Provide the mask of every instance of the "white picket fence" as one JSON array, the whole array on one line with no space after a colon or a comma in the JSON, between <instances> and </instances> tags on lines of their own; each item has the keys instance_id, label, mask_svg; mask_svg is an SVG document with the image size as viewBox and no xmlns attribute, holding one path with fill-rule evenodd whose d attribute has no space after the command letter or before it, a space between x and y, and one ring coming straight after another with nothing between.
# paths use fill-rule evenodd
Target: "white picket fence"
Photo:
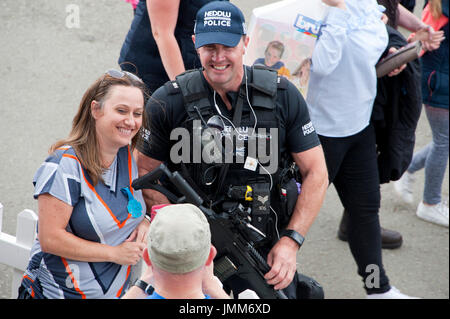
<instances>
[{"instance_id":1,"label":"white picket fence","mask_svg":"<svg viewBox=\"0 0 450 319\"><path fill-rule=\"evenodd\" d=\"M0 264L4 264L13 268L13 275L11 287L11 298L17 298L18 288L20 284L25 270L29 261L30 251L36 236L36 229L38 218L37 214L31 210L26 209L17 215L16 237L12 236L6 233L2 232L3 210L3 206L0 202Z\"/></svg>"}]
</instances>

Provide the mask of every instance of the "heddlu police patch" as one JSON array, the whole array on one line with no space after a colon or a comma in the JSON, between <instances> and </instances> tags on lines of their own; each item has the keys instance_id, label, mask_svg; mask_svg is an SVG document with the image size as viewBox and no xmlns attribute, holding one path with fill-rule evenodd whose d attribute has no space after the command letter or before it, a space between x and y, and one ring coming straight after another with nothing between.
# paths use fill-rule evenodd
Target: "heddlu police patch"
<instances>
[{"instance_id":1,"label":"heddlu police patch","mask_svg":"<svg viewBox=\"0 0 450 319\"><path fill-rule=\"evenodd\" d=\"M315 131L315 130L313 126L311 121L306 124L302 126L303 135L306 136L310 134Z\"/></svg>"},{"instance_id":2,"label":"heddlu police patch","mask_svg":"<svg viewBox=\"0 0 450 319\"><path fill-rule=\"evenodd\" d=\"M205 11L204 22L204 26L214 26L231 27L231 12L227 11L215 10Z\"/></svg>"}]
</instances>

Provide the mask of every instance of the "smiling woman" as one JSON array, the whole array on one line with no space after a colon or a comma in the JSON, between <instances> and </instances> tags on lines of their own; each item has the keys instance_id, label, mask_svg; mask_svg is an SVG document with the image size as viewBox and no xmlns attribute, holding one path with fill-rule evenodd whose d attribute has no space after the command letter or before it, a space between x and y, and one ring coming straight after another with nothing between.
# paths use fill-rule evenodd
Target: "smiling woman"
<instances>
[{"instance_id":1,"label":"smiling woman","mask_svg":"<svg viewBox=\"0 0 450 319\"><path fill-rule=\"evenodd\" d=\"M127 143L120 145L123 146L128 145L131 139L131 147L134 148L138 138L137 132L145 121L143 112L144 98L147 94L145 86L141 80L131 73L114 70L109 70L95 82L91 86L85 93L80 104L78 111L73 120L73 126L68 138L58 141L50 148L50 154L63 145L69 145L73 147L83 165L93 180L95 185L101 175L104 168L109 166L108 162L111 158L111 153L116 154L111 149L112 145L106 144L103 140L113 138L114 134L111 132L99 132L99 129L106 125L105 122L112 120L109 115L114 109L117 116L122 112L129 113L130 109L134 110L133 114L136 112L141 115L139 126ZM125 127L129 128L129 121ZM106 117L101 119L106 113Z\"/></svg>"},{"instance_id":2,"label":"smiling woman","mask_svg":"<svg viewBox=\"0 0 450 319\"><path fill-rule=\"evenodd\" d=\"M131 185L133 179L137 177L137 168L132 155L143 121L143 110L146 93L144 83L132 74L115 70L109 70L88 88L82 99L77 113L73 120L72 129L68 137L55 143L50 149L50 155L36 172L33 180L35 187L34 197L38 200L39 213L38 236L32 249L32 254L19 291L19 298L110 298L123 296L129 282L131 267L140 260L144 247L149 224L144 218L145 204L140 191L134 191Z\"/></svg>"},{"instance_id":3,"label":"smiling woman","mask_svg":"<svg viewBox=\"0 0 450 319\"><path fill-rule=\"evenodd\" d=\"M118 85L111 88L109 92L106 100L102 102L92 101L91 108L92 115L96 122L96 134L98 138L98 145L102 154L102 164L108 168L117 153L117 149L125 145L129 144L136 135L142 124L144 100L141 89L134 87L130 87Z\"/></svg>"}]
</instances>

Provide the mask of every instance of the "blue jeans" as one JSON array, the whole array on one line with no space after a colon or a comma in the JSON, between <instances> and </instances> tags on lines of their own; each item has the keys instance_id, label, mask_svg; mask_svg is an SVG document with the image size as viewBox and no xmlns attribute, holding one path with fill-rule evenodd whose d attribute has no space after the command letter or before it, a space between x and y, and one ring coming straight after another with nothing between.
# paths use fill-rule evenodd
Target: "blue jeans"
<instances>
[{"instance_id":1,"label":"blue jeans","mask_svg":"<svg viewBox=\"0 0 450 319\"><path fill-rule=\"evenodd\" d=\"M413 173L425 167L425 181L423 198L423 202L427 204L434 205L441 202L441 195L442 185L449 155L449 113L448 109L438 108L429 106L425 106L426 113L432 132L432 141L426 146L415 154L409 167L407 170L409 173Z\"/></svg>"}]
</instances>

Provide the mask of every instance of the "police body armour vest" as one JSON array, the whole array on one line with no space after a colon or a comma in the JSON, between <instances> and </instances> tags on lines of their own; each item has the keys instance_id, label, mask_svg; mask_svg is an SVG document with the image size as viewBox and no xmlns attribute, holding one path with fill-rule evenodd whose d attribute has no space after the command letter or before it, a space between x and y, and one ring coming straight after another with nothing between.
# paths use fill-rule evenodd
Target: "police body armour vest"
<instances>
[{"instance_id":1,"label":"police body armour vest","mask_svg":"<svg viewBox=\"0 0 450 319\"><path fill-rule=\"evenodd\" d=\"M270 205L279 211L279 191L280 173L286 171L290 163L285 154L281 154L280 149L281 144L279 130L284 130L277 111L276 99L277 89L286 89L286 80L279 77L276 72L259 66L254 66L246 69L247 83L241 85L240 95L236 99L242 99L247 105L246 91L249 91L249 99L257 119L255 133L253 129L255 125L255 117L248 105L244 108L239 126L231 125L228 120L223 120L227 128L223 135L234 135L233 148L234 153L233 163L229 163L229 168L226 174L223 185L219 185L219 176L226 158L220 163L206 164L203 160L195 162L193 153L188 163L181 163L181 170L183 174L196 190L201 192L206 202L218 201L217 188L221 186L219 197L226 200L228 190L233 186L251 186L255 193L251 204L253 217L261 230L268 231L266 225L270 217ZM194 137L199 135L194 134L194 120L205 129L205 123L213 116L218 114L210 98L211 92L206 86L200 69L188 71L178 76L176 80L166 84L168 91L174 93L182 92L187 116L184 126L190 133L191 139L191 150L194 149ZM205 173L216 175L214 181L208 184L205 180ZM252 170L249 153L260 161L254 162L255 166ZM267 167L271 167L271 179L267 173ZM276 161L276 166L273 170L273 161ZM234 110L239 101L233 106Z\"/></svg>"}]
</instances>

